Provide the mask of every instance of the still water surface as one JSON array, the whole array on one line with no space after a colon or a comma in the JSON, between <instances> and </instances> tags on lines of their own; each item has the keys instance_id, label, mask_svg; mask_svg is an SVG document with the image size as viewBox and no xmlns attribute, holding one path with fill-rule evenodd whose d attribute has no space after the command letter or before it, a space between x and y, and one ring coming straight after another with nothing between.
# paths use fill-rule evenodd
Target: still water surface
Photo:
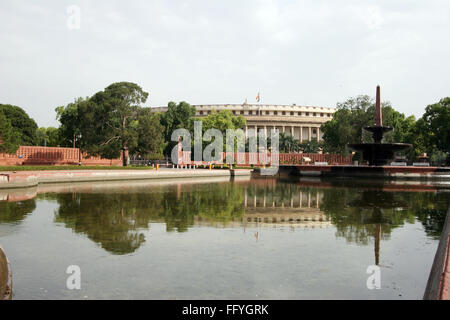
<instances>
[{"instance_id":1,"label":"still water surface","mask_svg":"<svg viewBox=\"0 0 450 320\"><path fill-rule=\"evenodd\" d=\"M229 181L223 177L201 180L163 181L46 185L24 190L0 190L0 242L13 265L14 299L421 299L423 294L450 199L450 191L423 186L418 189L402 185L313 180L253 179ZM81 269L81 290L68 290L66 286L66 268L77 264ZM381 267L381 290L368 290L366 283L368 266L376 264Z\"/></svg>"}]
</instances>

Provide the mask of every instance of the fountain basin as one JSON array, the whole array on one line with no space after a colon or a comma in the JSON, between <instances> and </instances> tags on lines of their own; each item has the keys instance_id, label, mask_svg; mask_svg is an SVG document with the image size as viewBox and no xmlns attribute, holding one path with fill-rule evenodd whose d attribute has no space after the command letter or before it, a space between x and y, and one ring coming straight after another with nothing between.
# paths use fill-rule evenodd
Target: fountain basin
<instances>
[{"instance_id":1,"label":"fountain basin","mask_svg":"<svg viewBox=\"0 0 450 320\"><path fill-rule=\"evenodd\" d=\"M12 297L12 275L11 271L10 264L1 246L0 247L0 300L10 300Z\"/></svg>"},{"instance_id":2,"label":"fountain basin","mask_svg":"<svg viewBox=\"0 0 450 320\"><path fill-rule=\"evenodd\" d=\"M374 166L381 166L389 164L395 157L395 153L406 150L412 147L412 144L396 143L368 143L364 144L349 144L348 146L351 150L362 153L362 160L368 161L369 165Z\"/></svg>"}]
</instances>

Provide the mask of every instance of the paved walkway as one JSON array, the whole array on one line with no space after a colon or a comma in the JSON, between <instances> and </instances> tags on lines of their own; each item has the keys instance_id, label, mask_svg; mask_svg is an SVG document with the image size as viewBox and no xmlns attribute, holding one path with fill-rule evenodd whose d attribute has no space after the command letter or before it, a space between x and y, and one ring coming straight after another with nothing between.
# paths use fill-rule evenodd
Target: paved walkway
<instances>
[{"instance_id":1,"label":"paved walkway","mask_svg":"<svg viewBox=\"0 0 450 320\"><path fill-rule=\"evenodd\" d=\"M238 175L250 175L252 170L230 170L216 169L212 170L206 169L164 169L155 170L61 170L24 171L10 172L0 172L0 188L14 188L35 186L40 183L78 182L103 181L131 180L152 179L184 178L201 177L214 177Z\"/></svg>"}]
</instances>

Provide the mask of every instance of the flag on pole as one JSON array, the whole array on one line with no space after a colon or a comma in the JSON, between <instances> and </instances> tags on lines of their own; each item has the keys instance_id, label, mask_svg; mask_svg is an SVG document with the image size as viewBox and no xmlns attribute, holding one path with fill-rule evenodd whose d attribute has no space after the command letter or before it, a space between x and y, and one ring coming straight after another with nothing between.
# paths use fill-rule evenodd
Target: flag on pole
<instances>
[{"instance_id":1,"label":"flag on pole","mask_svg":"<svg viewBox=\"0 0 450 320\"><path fill-rule=\"evenodd\" d=\"M256 97L256 101L259 102L260 102L260 97L261 99L260 94L260 93L259 91Z\"/></svg>"}]
</instances>

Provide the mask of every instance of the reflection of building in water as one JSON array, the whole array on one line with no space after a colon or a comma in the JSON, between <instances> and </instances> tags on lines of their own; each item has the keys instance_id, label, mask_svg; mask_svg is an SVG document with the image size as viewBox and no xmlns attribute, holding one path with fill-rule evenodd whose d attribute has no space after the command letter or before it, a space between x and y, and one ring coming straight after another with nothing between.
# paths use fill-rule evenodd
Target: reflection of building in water
<instances>
[{"instance_id":1,"label":"reflection of building in water","mask_svg":"<svg viewBox=\"0 0 450 320\"><path fill-rule=\"evenodd\" d=\"M323 193L317 190L302 190L299 188L292 188L289 190L280 190L265 188L246 188L244 194L244 202L243 204L245 212L243 216L224 223L196 216L194 220L196 225L221 226L232 227L236 226L245 227L252 227L256 226L267 227L287 226L294 227L326 227L331 225L330 219L324 212L320 210L320 204L323 197Z\"/></svg>"}]
</instances>

